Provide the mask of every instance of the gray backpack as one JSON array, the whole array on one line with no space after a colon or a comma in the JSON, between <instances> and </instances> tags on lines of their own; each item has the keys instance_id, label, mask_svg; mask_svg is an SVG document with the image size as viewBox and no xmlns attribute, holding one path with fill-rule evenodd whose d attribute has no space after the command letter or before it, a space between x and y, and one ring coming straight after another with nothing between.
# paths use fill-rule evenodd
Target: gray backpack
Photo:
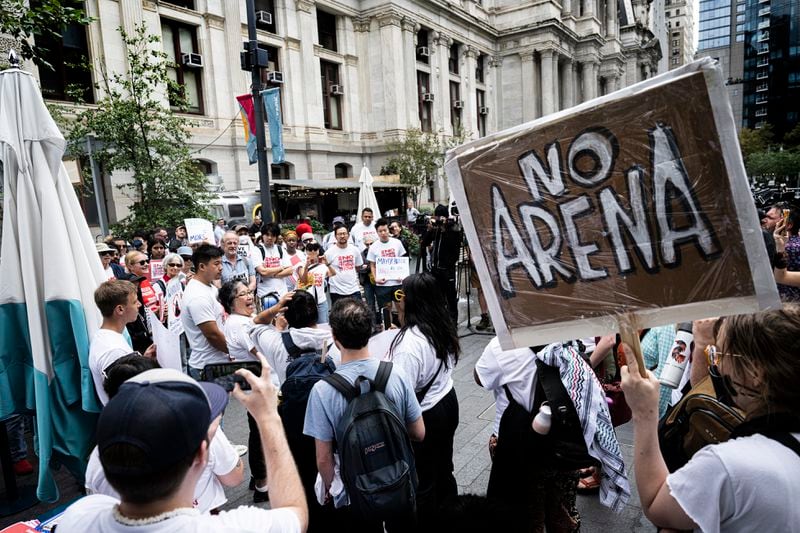
<instances>
[{"instance_id":1,"label":"gray backpack","mask_svg":"<svg viewBox=\"0 0 800 533\"><path fill-rule=\"evenodd\" d=\"M380 365L374 381L360 375L353 386L340 375L335 373L323 379L347 398L347 406L336 430L336 444L339 455L342 480L349 496L352 508L363 518L384 520L412 516L416 508L417 478L413 451L405 424L393 402L386 397L384 393L392 368L392 363L383 361Z\"/></svg>"}]
</instances>

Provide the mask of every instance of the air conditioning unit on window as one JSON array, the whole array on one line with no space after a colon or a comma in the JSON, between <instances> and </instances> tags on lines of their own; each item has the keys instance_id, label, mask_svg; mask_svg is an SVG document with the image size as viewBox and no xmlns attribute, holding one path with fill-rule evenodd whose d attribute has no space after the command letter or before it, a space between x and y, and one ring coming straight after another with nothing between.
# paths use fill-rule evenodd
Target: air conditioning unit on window
<instances>
[{"instance_id":1,"label":"air conditioning unit on window","mask_svg":"<svg viewBox=\"0 0 800 533\"><path fill-rule=\"evenodd\" d=\"M203 63L202 56L196 53L183 53L182 56L182 62L183 66L197 68L203 67Z\"/></svg>"},{"instance_id":2,"label":"air conditioning unit on window","mask_svg":"<svg viewBox=\"0 0 800 533\"><path fill-rule=\"evenodd\" d=\"M425 102L434 102L434 94L432 93L423 93L422 97L422 101Z\"/></svg>"},{"instance_id":3,"label":"air conditioning unit on window","mask_svg":"<svg viewBox=\"0 0 800 533\"><path fill-rule=\"evenodd\" d=\"M329 91L331 95L337 96L344 95L344 89L343 85L333 84L335 85L331 85Z\"/></svg>"},{"instance_id":4,"label":"air conditioning unit on window","mask_svg":"<svg viewBox=\"0 0 800 533\"><path fill-rule=\"evenodd\" d=\"M271 25L272 23L272 15L270 12L261 10L255 13L256 17L256 21L258 24Z\"/></svg>"},{"instance_id":5,"label":"air conditioning unit on window","mask_svg":"<svg viewBox=\"0 0 800 533\"><path fill-rule=\"evenodd\" d=\"M455 109L462 109L464 106L464 101L462 100L456 100L455 102L454 100L453 107Z\"/></svg>"},{"instance_id":6,"label":"air conditioning unit on window","mask_svg":"<svg viewBox=\"0 0 800 533\"><path fill-rule=\"evenodd\" d=\"M284 80L283 73L279 71L272 71L267 73L267 78L268 82L275 84L283 84Z\"/></svg>"},{"instance_id":7,"label":"air conditioning unit on window","mask_svg":"<svg viewBox=\"0 0 800 533\"><path fill-rule=\"evenodd\" d=\"M417 48L417 55L425 57L429 57L430 55L430 51L428 47L426 46L421 46Z\"/></svg>"},{"instance_id":8,"label":"air conditioning unit on window","mask_svg":"<svg viewBox=\"0 0 800 533\"><path fill-rule=\"evenodd\" d=\"M479 114L482 115L488 115L489 111L489 108L484 106L480 106L482 107L479 107Z\"/></svg>"}]
</instances>

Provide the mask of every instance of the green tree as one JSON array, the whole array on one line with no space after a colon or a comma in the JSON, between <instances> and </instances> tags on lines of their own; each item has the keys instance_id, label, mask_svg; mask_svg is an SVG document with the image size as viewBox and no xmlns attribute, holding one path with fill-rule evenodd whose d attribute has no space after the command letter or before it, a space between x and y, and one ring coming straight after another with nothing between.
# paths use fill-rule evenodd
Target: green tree
<instances>
[{"instance_id":1,"label":"green tree","mask_svg":"<svg viewBox=\"0 0 800 533\"><path fill-rule=\"evenodd\" d=\"M430 178L437 173L444 163L445 151L462 143L469 134L459 127L454 135L442 140L438 134L432 133L425 133L418 129L409 129L402 140L394 141L387 144L387 150L394 154L387 161L381 173L395 173L399 175L401 183L412 185L412 195L416 203L421 189Z\"/></svg>"},{"instance_id":2,"label":"green tree","mask_svg":"<svg viewBox=\"0 0 800 533\"><path fill-rule=\"evenodd\" d=\"M749 175L754 176L765 176L788 177L797 176L800 172L800 153L796 150L776 150L774 151L763 151L752 154L746 161L746 167Z\"/></svg>"},{"instance_id":3,"label":"green tree","mask_svg":"<svg viewBox=\"0 0 800 533\"><path fill-rule=\"evenodd\" d=\"M17 42L17 51L23 59L33 59L40 65L50 66L44 59L47 51L36 45L34 39L36 35L44 35L60 39L63 29L68 25L74 23L85 25L92 20L85 15L82 2L55 0L41 0L28 2L24 0L0 0L0 34L6 34ZM0 59L5 65L6 57Z\"/></svg>"},{"instance_id":4,"label":"green tree","mask_svg":"<svg viewBox=\"0 0 800 533\"><path fill-rule=\"evenodd\" d=\"M739 138L740 146L743 158L747 160L751 154L767 150L773 141L773 133L771 125L768 124L759 129L742 128L739 133Z\"/></svg>"},{"instance_id":5,"label":"green tree","mask_svg":"<svg viewBox=\"0 0 800 533\"><path fill-rule=\"evenodd\" d=\"M133 180L117 187L133 200L130 215L112 228L115 233L128 234L137 229L147 229L158 225L175 226L185 218L198 217L211 218L205 206L210 197L206 187L206 178L193 159L188 142L192 122L171 109L170 104L180 110L185 110L186 104L182 88L170 78L168 70L170 65L165 54L158 50L159 37L148 34L145 25L136 27L133 35L128 35L120 28L129 67L124 73L104 73L98 88L104 96L97 103L96 107L82 112L69 125L68 139L74 153L80 154L85 147L85 139L90 135L96 138L98 146L94 154L105 173L130 172Z\"/></svg>"}]
</instances>

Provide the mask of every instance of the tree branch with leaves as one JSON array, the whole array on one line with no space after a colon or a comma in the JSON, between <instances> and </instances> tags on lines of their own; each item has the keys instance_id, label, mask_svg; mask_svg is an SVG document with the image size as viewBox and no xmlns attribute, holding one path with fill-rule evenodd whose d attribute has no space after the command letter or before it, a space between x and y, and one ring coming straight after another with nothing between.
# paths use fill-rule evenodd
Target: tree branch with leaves
<instances>
[{"instance_id":1,"label":"tree branch with leaves","mask_svg":"<svg viewBox=\"0 0 800 533\"><path fill-rule=\"evenodd\" d=\"M128 65L126 72L102 72L97 87L104 95L93 108L82 112L68 124L68 137L73 153L81 154L88 136L96 138L95 156L104 173L127 172L132 174L132 181L117 187L133 200L129 216L112 227L115 233L129 234L136 230L162 226L175 226L185 218L211 217L205 205L211 197L206 188L206 177L193 159L189 139L193 121L179 114L187 108L183 90L170 76L171 63L161 50L159 37L150 34L142 24L130 35L120 28Z\"/></svg>"},{"instance_id":2,"label":"tree branch with leaves","mask_svg":"<svg viewBox=\"0 0 800 533\"><path fill-rule=\"evenodd\" d=\"M444 163L445 151L462 143L470 135L459 127L454 135L442 139L439 134L422 132L418 129L409 129L403 139L387 143L387 150L393 154L387 161L380 174L398 174L402 183L410 185L415 202L419 196L420 191L427 181L437 174Z\"/></svg>"}]
</instances>

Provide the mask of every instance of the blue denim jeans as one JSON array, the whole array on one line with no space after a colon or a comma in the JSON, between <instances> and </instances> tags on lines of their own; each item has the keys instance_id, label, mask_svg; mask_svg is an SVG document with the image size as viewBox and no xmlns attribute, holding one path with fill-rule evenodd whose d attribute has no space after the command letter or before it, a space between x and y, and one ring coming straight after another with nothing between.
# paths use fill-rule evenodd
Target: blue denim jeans
<instances>
[{"instance_id":1,"label":"blue denim jeans","mask_svg":"<svg viewBox=\"0 0 800 533\"><path fill-rule=\"evenodd\" d=\"M318 304L317 307L318 312L317 323L318 324L328 323L329 307L327 300L326 301Z\"/></svg>"}]
</instances>

